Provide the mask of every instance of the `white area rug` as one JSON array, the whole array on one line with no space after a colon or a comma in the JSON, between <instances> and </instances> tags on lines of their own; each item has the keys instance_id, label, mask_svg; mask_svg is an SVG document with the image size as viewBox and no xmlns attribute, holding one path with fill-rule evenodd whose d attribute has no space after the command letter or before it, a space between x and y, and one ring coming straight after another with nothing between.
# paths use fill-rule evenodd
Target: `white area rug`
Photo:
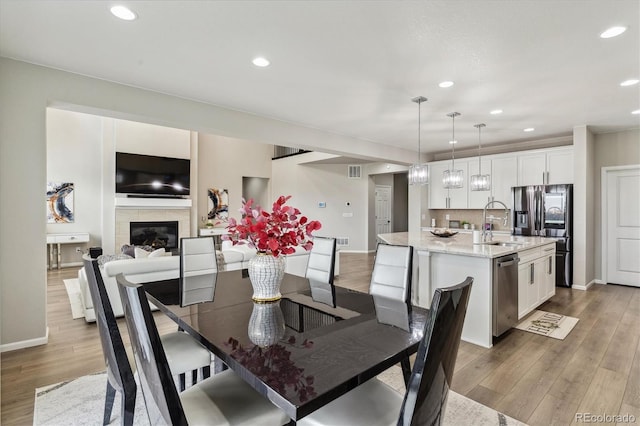
<instances>
[{"instance_id":1,"label":"white area rug","mask_svg":"<svg viewBox=\"0 0 640 426\"><path fill-rule=\"evenodd\" d=\"M84 376L71 381L36 389L35 395L34 418L34 425L101 425L104 409L104 402L107 378L105 373L99 373L92 375ZM461 425L488 426L501 426L508 425L520 426L524 424L450 390L445 414L444 425L456 426ZM400 367L393 367L378 377L397 390L404 392L404 383ZM149 424L144 405L144 400L138 387L134 420L134 425L140 426ZM111 417L111 425L120 425L120 394L116 394L116 398Z\"/></svg>"},{"instance_id":2,"label":"white area rug","mask_svg":"<svg viewBox=\"0 0 640 426\"><path fill-rule=\"evenodd\" d=\"M580 319L562 315L543 311L535 310L532 314L520 322L516 327L518 329L562 340L567 336Z\"/></svg>"},{"instance_id":3,"label":"white area rug","mask_svg":"<svg viewBox=\"0 0 640 426\"><path fill-rule=\"evenodd\" d=\"M82 295L80 289L79 282L77 278L72 279L67 279L63 280L71 306L72 316L73 319L84 318L84 311L81 299Z\"/></svg>"}]
</instances>

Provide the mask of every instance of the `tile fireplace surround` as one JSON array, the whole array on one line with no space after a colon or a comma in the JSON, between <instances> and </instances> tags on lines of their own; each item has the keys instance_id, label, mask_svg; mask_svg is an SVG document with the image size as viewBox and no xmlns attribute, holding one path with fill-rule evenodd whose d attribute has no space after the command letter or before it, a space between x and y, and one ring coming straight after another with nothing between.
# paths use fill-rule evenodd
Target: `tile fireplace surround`
<instances>
[{"instance_id":1,"label":"tile fireplace surround","mask_svg":"<svg viewBox=\"0 0 640 426\"><path fill-rule=\"evenodd\" d=\"M115 219L115 251L119 252L122 246L130 243L130 222L174 221L178 221L178 238L190 237L190 209L162 209L156 208L152 209L142 208L116 208Z\"/></svg>"}]
</instances>

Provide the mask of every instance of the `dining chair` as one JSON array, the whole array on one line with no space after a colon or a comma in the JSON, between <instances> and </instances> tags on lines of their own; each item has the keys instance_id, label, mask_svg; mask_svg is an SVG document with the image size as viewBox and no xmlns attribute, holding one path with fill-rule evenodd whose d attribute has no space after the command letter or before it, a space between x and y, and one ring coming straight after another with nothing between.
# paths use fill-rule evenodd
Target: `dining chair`
<instances>
[{"instance_id":1,"label":"dining chair","mask_svg":"<svg viewBox=\"0 0 640 426\"><path fill-rule=\"evenodd\" d=\"M314 426L365 425L369 426L396 425L439 425L443 422L448 394L453 374L473 278L467 277L462 283L446 288L436 289L428 315L407 390L404 396L376 378L370 380L298 421L297 426Z\"/></svg>"},{"instance_id":2,"label":"dining chair","mask_svg":"<svg viewBox=\"0 0 640 426\"><path fill-rule=\"evenodd\" d=\"M285 425L291 420L285 413L252 388L231 370L222 371L178 394L171 378L171 373L163 346L147 301L146 293L141 285L128 282L122 274L116 277L123 304L124 312L148 415L151 424L185 425L189 424L198 425L210 424L215 425Z\"/></svg>"},{"instance_id":3,"label":"dining chair","mask_svg":"<svg viewBox=\"0 0 640 426\"><path fill-rule=\"evenodd\" d=\"M162 339L166 349L173 374L178 376L181 392L186 386L186 372L192 372L192 383L196 383L199 369L203 379L210 376L211 352L186 333L178 331L162 335ZM96 318L103 318L102 323L98 322L98 330L100 334L107 365L114 364L115 358L107 359L107 355L113 347L114 353L124 353L120 344L109 345L110 340L122 342L121 337L112 338L107 335L119 334L117 323L97 261L88 258L83 258L90 293L94 304L101 312L96 312ZM135 386L132 393L135 400ZM124 364L119 364L124 371ZM123 394L123 398L129 394ZM116 383L111 386L115 388ZM128 359L124 358L128 364Z\"/></svg>"},{"instance_id":4,"label":"dining chair","mask_svg":"<svg viewBox=\"0 0 640 426\"><path fill-rule=\"evenodd\" d=\"M336 238L314 237L312 248L310 252L305 276L309 281L312 298L316 301L335 307L336 305L335 298L334 275L336 248Z\"/></svg>"},{"instance_id":5,"label":"dining chair","mask_svg":"<svg viewBox=\"0 0 640 426\"><path fill-rule=\"evenodd\" d=\"M212 302L214 297L218 270L217 263L215 246L213 237L209 236L205 237L193 237L181 238L180 243L180 275L179 279L180 297L180 306L186 306L204 302Z\"/></svg>"},{"instance_id":6,"label":"dining chair","mask_svg":"<svg viewBox=\"0 0 640 426\"><path fill-rule=\"evenodd\" d=\"M411 290L413 247L405 246L391 245L380 243L377 247L369 292L373 296L376 313L379 322L395 326L409 332L409 324L411 309Z\"/></svg>"},{"instance_id":7,"label":"dining chair","mask_svg":"<svg viewBox=\"0 0 640 426\"><path fill-rule=\"evenodd\" d=\"M83 260L85 273L91 298L93 303L96 320L107 371L107 384L103 424L106 425L110 423L111 414L115 398L116 391L121 393L121 422L124 426L133 425L136 394L136 384L123 342L99 269L98 262L85 256Z\"/></svg>"}]
</instances>

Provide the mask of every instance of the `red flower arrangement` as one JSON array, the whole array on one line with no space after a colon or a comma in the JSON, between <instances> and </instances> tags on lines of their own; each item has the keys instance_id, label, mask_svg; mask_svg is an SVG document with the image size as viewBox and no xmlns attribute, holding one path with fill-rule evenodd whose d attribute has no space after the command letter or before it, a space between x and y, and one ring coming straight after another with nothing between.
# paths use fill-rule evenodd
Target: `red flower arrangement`
<instances>
[{"instance_id":1,"label":"red flower arrangement","mask_svg":"<svg viewBox=\"0 0 640 426\"><path fill-rule=\"evenodd\" d=\"M313 232L320 229L321 225L319 221L309 221L306 216L302 216L299 209L286 205L291 196L281 196L273 204L272 212L266 212L259 206L253 206L253 199L243 200L243 206L240 210L242 217L239 222L230 217L228 228L229 234L222 237L226 240L231 240L234 245L246 243L261 252L266 252L275 256L291 254L295 252L295 246L301 246L308 251L314 245L310 238Z\"/></svg>"}]
</instances>

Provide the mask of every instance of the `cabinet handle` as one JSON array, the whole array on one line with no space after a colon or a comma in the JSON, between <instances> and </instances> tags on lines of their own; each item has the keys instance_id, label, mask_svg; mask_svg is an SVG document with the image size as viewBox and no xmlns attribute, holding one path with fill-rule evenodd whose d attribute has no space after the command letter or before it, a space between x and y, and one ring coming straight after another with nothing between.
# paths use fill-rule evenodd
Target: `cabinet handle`
<instances>
[{"instance_id":1,"label":"cabinet handle","mask_svg":"<svg viewBox=\"0 0 640 426\"><path fill-rule=\"evenodd\" d=\"M534 269L535 265L532 263L530 266L530 280L529 284L533 284L534 282Z\"/></svg>"},{"instance_id":2,"label":"cabinet handle","mask_svg":"<svg viewBox=\"0 0 640 426\"><path fill-rule=\"evenodd\" d=\"M551 251L555 249L555 247L551 247L543 250L546 252Z\"/></svg>"},{"instance_id":3,"label":"cabinet handle","mask_svg":"<svg viewBox=\"0 0 640 426\"><path fill-rule=\"evenodd\" d=\"M549 257L548 260L548 275L551 275L552 273L552 257Z\"/></svg>"}]
</instances>

